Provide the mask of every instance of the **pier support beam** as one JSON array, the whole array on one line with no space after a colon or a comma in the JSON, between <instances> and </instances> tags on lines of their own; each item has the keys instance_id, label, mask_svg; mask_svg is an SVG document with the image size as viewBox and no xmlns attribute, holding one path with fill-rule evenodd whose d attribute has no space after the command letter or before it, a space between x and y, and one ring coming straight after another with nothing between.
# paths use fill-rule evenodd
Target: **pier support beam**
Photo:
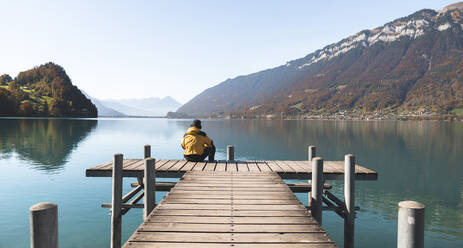
<instances>
[{"instance_id":1,"label":"pier support beam","mask_svg":"<svg viewBox=\"0 0 463 248\"><path fill-rule=\"evenodd\" d=\"M154 208L155 206L155 159L151 158L147 158L146 160L145 158L144 179L144 202L143 219L146 220L146 219Z\"/></svg>"},{"instance_id":2,"label":"pier support beam","mask_svg":"<svg viewBox=\"0 0 463 248\"><path fill-rule=\"evenodd\" d=\"M355 212L355 156L351 154L347 154L349 155L345 155L345 162L344 185L345 211L344 224L344 248L354 248Z\"/></svg>"},{"instance_id":3,"label":"pier support beam","mask_svg":"<svg viewBox=\"0 0 463 248\"><path fill-rule=\"evenodd\" d=\"M113 162L112 179L112 197L111 220L111 248L121 248L121 239L122 217L121 211L122 195L122 182L123 184L122 176L123 154L115 154Z\"/></svg>"},{"instance_id":4,"label":"pier support beam","mask_svg":"<svg viewBox=\"0 0 463 248\"><path fill-rule=\"evenodd\" d=\"M227 148L227 160L234 160L234 146L228 145Z\"/></svg>"},{"instance_id":5,"label":"pier support beam","mask_svg":"<svg viewBox=\"0 0 463 248\"><path fill-rule=\"evenodd\" d=\"M322 222L322 214L323 192L323 159L319 157L312 158L312 189L311 200L312 204L311 208L311 212L314 219L318 221L321 226Z\"/></svg>"},{"instance_id":6,"label":"pier support beam","mask_svg":"<svg viewBox=\"0 0 463 248\"><path fill-rule=\"evenodd\" d=\"M30 234L31 248L58 248L58 224L57 205L53 203L49 202L43 202L34 205L30 207Z\"/></svg>"},{"instance_id":7,"label":"pier support beam","mask_svg":"<svg viewBox=\"0 0 463 248\"><path fill-rule=\"evenodd\" d=\"M424 248L424 234L425 212L425 207L423 204L413 201L403 201L398 203L398 225L397 248Z\"/></svg>"},{"instance_id":8,"label":"pier support beam","mask_svg":"<svg viewBox=\"0 0 463 248\"><path fill-rule=\"evenodd\" d=\"M147 144L145 145L144 146L144 156L145 160L146 158L150 158L151 156L151 146Z\"/></svg>"}]
</instances>

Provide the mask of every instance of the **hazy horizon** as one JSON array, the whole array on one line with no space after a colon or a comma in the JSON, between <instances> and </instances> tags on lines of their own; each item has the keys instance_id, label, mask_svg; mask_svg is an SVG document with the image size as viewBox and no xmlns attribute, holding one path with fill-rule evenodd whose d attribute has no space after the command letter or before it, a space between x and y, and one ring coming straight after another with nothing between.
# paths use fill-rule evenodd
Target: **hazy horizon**
<instances>
[{"instance_id":1,"label":"hazy horizon","mask_svg":"<svg viewBox=\"0 0 463 248\"><path fill-rule=\"evenodd\" d=\"M300 58L314 51L365 29L372 29L393 20L426 8L438 10L457 1L412 1L371 2L367 1L350 2L336 1L328 3L315 3L299 1L289 3L284 1L250 2L245 1L155 2L150 1L98 3L90 1L69 2L49 1L42 3L30 1L0 2L3 11L0 24L4 36L0 62L1 74L7 73L14 77L20 72L50 61L63 66L75 85L93 97L100 99L135 99L170 96L183 104L204 90L228 79L281 65L288 61Z\"/></svg>"}]
</instances>

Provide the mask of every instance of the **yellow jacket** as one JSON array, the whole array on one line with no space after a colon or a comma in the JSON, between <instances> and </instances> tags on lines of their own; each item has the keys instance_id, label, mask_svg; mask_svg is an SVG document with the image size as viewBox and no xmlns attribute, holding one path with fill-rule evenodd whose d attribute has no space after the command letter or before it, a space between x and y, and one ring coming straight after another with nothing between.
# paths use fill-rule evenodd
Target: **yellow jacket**
<instances>
[{"instance_id":1,"label":"yellow jacket","mask_svg":"<svg viewBox=\"0 0 463 248\"><path fill-rule=\"evenodd\" d=\"M184 150L185 150L184 155L200 155L204 153L204 148L207 147L211 147L212 145L212 140L203 132L200 129L196 127L192 127L187 130L187 131L185 135L183 136L181 145Z\"/></svg>"}]
</instances>

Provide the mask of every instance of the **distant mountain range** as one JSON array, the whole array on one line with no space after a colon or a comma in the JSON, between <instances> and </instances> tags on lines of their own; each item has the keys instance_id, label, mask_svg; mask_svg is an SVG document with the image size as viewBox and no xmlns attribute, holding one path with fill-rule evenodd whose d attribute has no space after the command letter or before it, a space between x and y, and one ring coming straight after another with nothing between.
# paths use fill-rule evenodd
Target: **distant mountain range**
<instances>
[{"instance_id":1,"label":"distant mountain range","mask_svg":"<svg viewBox=\"0 0 463 248\"><path fill-rule=\"evenodd\" d=\"M335 113L340 111L375 112L389 112L396 113L405 112L462 113L463 107L463 3L458 3L447 7L439 11L428 9L421 10L411 15L393 21L372 30L365 30L314 52L302 58L287 63L278 67L227 80L202 92L177 110L177 113L186 113L199 116L226 116L243 117L282 116L305 116Z\"/></svg>"},{"instance_id":2,"label":"distant mountain range","mask_svg":"<svg viewBox=\"0 0 463 248\"><path fill-rule=\"evenodd\" d=\"M100 117L117 117L140 116L155 116L159 117L164 116L170 111L174 111L182 105L170 96L162 98L155 97L140 99L122 99L118 100L114 99L106 99L104 100L95 98L87 95L96 106Z\"/></svg>"}]
</instances>

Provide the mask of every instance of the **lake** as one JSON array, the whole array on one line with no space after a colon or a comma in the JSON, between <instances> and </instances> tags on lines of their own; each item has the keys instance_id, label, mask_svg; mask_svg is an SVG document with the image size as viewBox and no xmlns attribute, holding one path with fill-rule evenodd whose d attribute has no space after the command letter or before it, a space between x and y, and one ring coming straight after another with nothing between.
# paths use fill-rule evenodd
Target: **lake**
<instances>
[{"instance_id":1,"label":"lake","mask_svg":"<svg viewBox=\"0 0 463 248\"><path fill-rule=\"evenodd\" d=\"M317 155L327 160L344 160L344 154L355 153L357 163L378 172L378 181L356 181L356 205L360 206L356 221L356 247L396 247L397 203L403 200L416 200L426 205L425 247L463 247L463 122L406 121L335 121L309 120L305 121L287 120L208 120L203 122L203 129L213 139L217 149L216 159L226 159L226 145L235 145L235 159L270 160L306 160L308 145L317 145ZM182 159L181 138L192 120L144 119L4 119L0 121L0 206L0 247L29 247L29 207L37 202L50 201L58 204L59 218L59 242L61 247L109 247L110 232L110 217L107 209L100 208L100 203L111 203L111 178L85 178L85 169L99 163L111 160L114 153L123 153L125 158L142 158L144 144L151 144L153 157L161 159ZM342 247L343 239L343 220L332 212L324 212L323 225L329 235ZM136 208L123 217L123 241L127 239L142 221L142 211ZM334 193L342 197L343 181L327 181L334 186ZM124 179L124 193L129 191L133 179ZM307 194L297 194L300 199L307 205ZM157 194L158 201L166 194Z\"/></svg>"}]
</instances>

